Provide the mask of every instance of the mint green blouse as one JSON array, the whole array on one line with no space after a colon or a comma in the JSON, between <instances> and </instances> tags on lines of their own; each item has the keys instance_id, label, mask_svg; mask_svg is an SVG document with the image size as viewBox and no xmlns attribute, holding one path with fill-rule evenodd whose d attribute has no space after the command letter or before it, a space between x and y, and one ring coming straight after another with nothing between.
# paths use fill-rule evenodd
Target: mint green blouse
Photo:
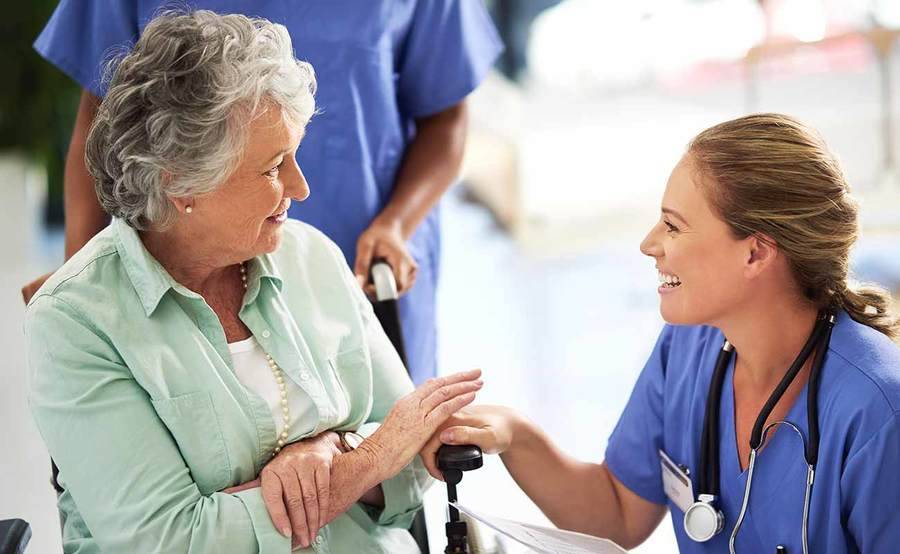
<instances>
[{"instance_id":1,"label":"mint green blouse","mask_svg":"<svg viewBox=\"0 0 900 554\"><path fill-rule=\"evenodd\" d=\"M215 313L199 295L178 284L146 250L135 230L116 219L52 276L32 299L26 313L25 330L29 351L28 399L38 428L60 472L64 551L69 552L175 552L288 553L291 545L272 525L258 487L232 495L219 491L256 478L276 446L275 423L265 402L241 384L234 374L224 332ZM241 319L293 383L309 395L318 413L316 428L292 428L291 442L329 430L369 430L383 419L396 400L414 389L398 356L387 339L337 247L314 228L291 219L284 224L282 246L275 252L247 262L248 286L240 313ZM377 511L357 504L323 528L310 551L340 554L418 551L407 531L430 479L418 459L384 484L385 508Z\"/></svg>"}]
</instances>

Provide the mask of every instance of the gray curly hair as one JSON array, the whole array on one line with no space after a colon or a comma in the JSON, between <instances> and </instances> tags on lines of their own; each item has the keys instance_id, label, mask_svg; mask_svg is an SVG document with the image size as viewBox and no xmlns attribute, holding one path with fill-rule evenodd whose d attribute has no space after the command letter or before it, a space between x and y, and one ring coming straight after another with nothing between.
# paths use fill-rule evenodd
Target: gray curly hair
<instances>
[{"instance_id":1,"label":"gray curly hair","mask_svg":"<svg viewBox=\"0 0 900 554\"><path fill-rule=\"evenodd\" d=\"M310 64L295 59L287 29L264 19L199 10L190 12L163 12L150 22L131 51L112 60L107 66L108 92L100 106L86 143L86 165L95 180L96 192L104 211L138 229L164 229L173 222L176 212L168 197L182 197L207 193L222 185L237 167L247 139L249 122L269 108L279 109L290 126L305 127L315 110L315 74Z\"/></svg>"}]
</instances>

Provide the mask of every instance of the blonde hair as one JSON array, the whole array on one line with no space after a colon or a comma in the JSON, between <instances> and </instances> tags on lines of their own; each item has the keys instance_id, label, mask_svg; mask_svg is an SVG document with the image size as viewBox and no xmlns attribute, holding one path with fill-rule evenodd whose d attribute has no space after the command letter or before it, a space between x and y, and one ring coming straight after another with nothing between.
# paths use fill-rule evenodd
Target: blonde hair
<instances>
[{"instance_id":1,"label":"blonde hair","mask_svg":"<svg viewBox=\"0 0 900 554\"><path fill-rule=\"evenodd\" d=\"M852 196L839 164L817 132L792 117L771 112L746 116L719 124L700 133L689 143L688 152L713 207L740 239L754 234L774 242L781 253L786 256L796 281L805 297L820 308L843 309L855 320L873 328L896 340L900 335L900 320L892 309L892 300L888 292L878 286L852 283L849 272L849 253L858 236L858 205Z\"/></svg>"}]
</instances>

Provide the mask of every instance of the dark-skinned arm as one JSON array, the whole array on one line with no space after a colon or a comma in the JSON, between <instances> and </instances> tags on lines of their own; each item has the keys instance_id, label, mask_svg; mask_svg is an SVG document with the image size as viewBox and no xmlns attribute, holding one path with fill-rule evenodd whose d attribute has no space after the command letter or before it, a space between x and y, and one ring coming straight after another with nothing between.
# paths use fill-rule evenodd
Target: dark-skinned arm
<instances>
[{"instance_id":1,"label":"dark-skinned arm","mask_svg":"<svg viewBox=\"0 0 900 554\"><path fill-rule=\"evenodd\" d=\"M109 218L102 209L96 196L93 179L88 172L84 160L86 139L100 103L100 99L84 89L81 97L66 160L64 174L65 244L65 260L73 255L96 234L107 225ZM24 286L21 292L26 305L34 294L54 272L50 272L41 276Z\"/></svg>"},{"instance_id":2,"label":"dark-skinned arm","mask_svg":"<svg viewBox=\"0 0 900 554\"><path fill-rule=\"evenodd\" d=\"M394 190L389 202L359 239L354 272L362 284L366 282L372 257L386 257L394 270L400 292L404 292L411 287L415 279L416 265L405 245L424 218L437 203L459 173L465 145L468 117L466 102L463 101L438 113L417 120L417 135L407 149L396 179Z\"/></svg>"},{"instance_id":3,"label":"dark-skinned arm","mask_svg":"<svg viewBox=\"0 0 900 554\"><path fill-rule=\"evenodd\" d=\"M85 146L88 134L100 104L100 98L85 90L82 94L65 164L64 185L65 231L65 256L67 260L108 224L109 218L100 205L95 192L94 182L85 165Z\"/></svg>"}]
</instances>

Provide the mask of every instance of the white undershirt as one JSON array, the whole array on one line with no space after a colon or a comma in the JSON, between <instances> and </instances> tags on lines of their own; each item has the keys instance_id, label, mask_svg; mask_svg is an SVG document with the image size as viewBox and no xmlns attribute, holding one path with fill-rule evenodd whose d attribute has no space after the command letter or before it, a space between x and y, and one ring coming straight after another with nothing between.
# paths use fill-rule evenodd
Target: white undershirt
<instances>
[{"instance_id":1,"label":"white undershirt","mask_svg":"<svg viewBox=\"0 0 900 554\"><path fill-rule=\"evenodd\" d=\"M279 388L269 367L265 352L253 336L247 339L228 344L235 373L241 383L261 397L269 407L273 417L276 429L276 436L280 435L284 426ZM316 427L317 411L310 397L285 374L285 379L290 415L290 425L289 438L308 432Z\"/></svg>"}]
</instances>

